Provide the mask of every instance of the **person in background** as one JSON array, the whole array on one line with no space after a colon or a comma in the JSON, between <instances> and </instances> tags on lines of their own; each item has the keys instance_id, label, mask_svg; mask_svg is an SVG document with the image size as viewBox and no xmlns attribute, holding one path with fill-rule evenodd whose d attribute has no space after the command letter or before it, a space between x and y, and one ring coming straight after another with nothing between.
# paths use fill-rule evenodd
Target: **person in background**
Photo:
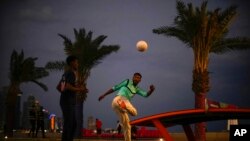
<instances>
[{"instance_id":1,"label":"person in background","mask_svg":"<svg viewBox=\"0 0 250 141\"><path fill-rule=\"evenodd\" d=\"M136 139L137 135L137 128L134 124L131 128L132 139Z\"/></svg>"},{"instance_id":2,"label":"person in background","mask_svg":"<svg viewBox=\"0 0 250 141\"><path fill-rule=\"evenodd\" d=\"M45 138L44 125L44 117L43 106L40 106L39 110L37 112L37 119L36 117L37 121L36 134L35 136L37 137L38 132L41 127L42 137Z\"/></svg>"},{"instance_id":3,"label":"person in background","mask_svg":"<svg viewBox=\"0 0 250 141\"><path fill-rule=\"evenodd\" d=\"M120 133L121 135L121 128L122 130L121 124L119 120L117 120L117 124L116 129L119 135Z\"/></svg>"},{"instance_id":4,"label":"person in background","mask_svg":"<svg viewBox=\"0 0 250 141\"><path fill-rule=\"evenodd\" d=\"M29 106L29 119L31 127L29 134L30 137L35 137L35 133L36 123L36 111L35 104L34 102L31 106L30 108Z\"/></svg>"},{"instance_id":5,"label":"person in background","mask_svg":"<svg viewBox=\"0 0 250 141\"><path fill-rule=\"evenodd\" d=\"M97 119L96 120L96 125L97 135L100 135L102 132L102 124L101 120Z\"/></svg>"}]
</instances>

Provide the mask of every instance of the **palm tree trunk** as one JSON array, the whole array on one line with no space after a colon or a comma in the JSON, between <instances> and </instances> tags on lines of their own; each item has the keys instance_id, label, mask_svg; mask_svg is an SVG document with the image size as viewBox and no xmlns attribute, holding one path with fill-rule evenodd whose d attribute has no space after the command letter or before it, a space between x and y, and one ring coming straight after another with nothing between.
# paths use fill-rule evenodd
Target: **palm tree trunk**
<instances>
[{"instance_id":1,"label":"palm tree trunk","mask_svg":"<svg viewBox=\"0 0 250 141\"><path fill-rule=\"evenodd\" d=\"M84 103L87 97L87 93L79 93L78 95L77 93L76 100L76 121L77 123L75 135L76 138L81 138L82 135L81 134L84 122L83 123L84 117L84 113L83 109ZM80 87L85 87L86 89L86 83L87 77L85 77L85 75L79 72L78 71L78 76L80 76L78 80L80 82L78 82Z\"/></svg>"},{"instance_id":2,"label":"palm tree trunk","mask_svg":"<svg viewBox=\"0 0 250 141\"><path fill-rule=\"evenodd\" d=\"M206 94L209 90L209 78L208 74L209 74L207 70L202 71L200 70L194 70L193 73L193 81L192 88L195 94L195 108L198 109L205 109L205 102ZM195 126L195 135L196 141L206 141L206 123L204 122L200 123L196 123Z\"/></svg>"},{"instance_id":3,"label":"palm tree trunk","mask_svg":"<svg viewBox=\"0 0 250 141\"><path fill-rule=\"evenodd\" d=\"M7 97L6 106L7 110L6 108L6 132L8 137L13 137L13 133L14 123L15 115L16 103L17 99L18 89L17 89L18 87L14 85L11 85L9 88Z\"/></svg>"},{"instance_id":4,"label":"palm tree trunk","mask_svg":"<svg viewBox=\"0 0 250 141\"><path fill-rule=\"evenodd\" d=\"M195 126L195 131L194 129L196 141L206 141L206 123L204 122L200 122L202 123L196 123ZM195 94L195 108L198 109L205 109L205 102L206 94Z\"/></svg>"}]
</instances>

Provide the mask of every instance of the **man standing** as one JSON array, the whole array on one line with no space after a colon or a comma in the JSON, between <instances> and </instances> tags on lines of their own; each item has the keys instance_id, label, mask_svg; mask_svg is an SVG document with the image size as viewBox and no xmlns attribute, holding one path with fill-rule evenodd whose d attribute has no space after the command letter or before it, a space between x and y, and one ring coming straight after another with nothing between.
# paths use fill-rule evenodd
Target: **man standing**
<instances>
[{"instance_id":1,"label":"man standing","mask_svg":"<svg viewBox=\"0 0 250 141\"><path fill-rule=\"evenodd\" d=\"M44 125L44 115L43 106L39 106L39 110L37 112L37 122L36 133L35 137L37 137L39 129L41 128L42 136L44 138L45 138Z\"/></svg>"},{"instance_id":2,"label":"man standing","mask_svg":"<svg viewBox=\"0 0 250 141\"><path fill-rule=\"evenodd\" d=\"M100 101L106 96L114 92L115 91L119 90L118 94L117 95L113 100L112 105L113 110L116 112L120 120L124 133L124 137L125 141L131 141L131 127L129 123L130 121L128 114L132 115L130 116L135 116L137 115L137 111L134 107L130 102L130 101L136 93L144 97L147 97L151 95L155 88L153 85L150 85L149 90L148 92L144 91L137 86L141 80L142 77L140 73L135 73L133 76L133 77L132 81L128 79L121 82L120 84L116 85L100 96L98 100Z\"/></svg>"},{"instance_id":3,"label":"man standing","mask_svg":"<svg viewBox=\"0 0 250 141\"><path fill-rule=\"evenodd\" d=\"M34 137L35 137L35 130L36 126L35 128L36 124L36 110L35 103L32 103L31 107L29 107L29 118L31 126L30 133L29 131L29 136Z\"/></svg>"},{"instance_id":4,"label":"man standing","mask_svg":"<svg viewBox=\"0 0 250 141\"><path fill-rule=\"evenodd\" d=\"M63 129L62 137L62 141L73 141L73 139L76 128L75 106L76 102L76 94L79 93L83 92L87 93L88 90L84 87L79 87L77 84L77 77L79 64L78 63L78 58L74 56L68 56L66 60L66 62L69 67L69 69L64 73L65 81L65 89L61 94L60 101L60 105L62 110L64 122Z\"/></svg>"},{"instance_id":5,"label":"man standing","mask_svg":"<svg viewBox=\"0 0 250 141\"><path fill-rule=\"evenodd\" d=\"M122 129L121 124L119 120L117 121L117 125L116 129L119 135L120 133L121 135L121 127Z\"/></svg>"}]
</instances>

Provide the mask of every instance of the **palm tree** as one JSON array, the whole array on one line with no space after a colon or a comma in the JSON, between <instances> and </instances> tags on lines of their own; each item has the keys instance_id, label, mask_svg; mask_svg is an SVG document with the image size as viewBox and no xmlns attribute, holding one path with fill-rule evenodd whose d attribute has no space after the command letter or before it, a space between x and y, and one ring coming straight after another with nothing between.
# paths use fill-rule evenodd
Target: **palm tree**
<instances>
[{"instance_id":1,"label":"palm tree","mask_svg":"<svg viewBox=\"0 0 250 141\"><path fill-rule=\"evenodd\" d=\"M173 26L164 26L159 28L153 29L153 33L162 34L168 37L175 37L184 43L193 50L194 56L193 76L192 89L195 94L195 108L205 109L205 101L206 95L210 88L209 83L209 73L208 69L209 61L209 57L210 53L221 54L231 51L248 49L250 46L250 39L242 37L226 38L229 28L230 23L232 22L237 13L236 11L237 7L232 5L223 11L219 8L212 11L207 11L207 0L202 3L200 8L198 7L194 8L190 2L186 5L181 1L177 1L177 16L175 17ZM195 125L195 136L196 140L205 140L205 130L206 126L205 123L199 123Z\"/></svg>"},{"instance_id":2,"label":"palm tree","mask_svg":"<svg viewBox=\"0 0 250 141\"><path fill-rule=\"evenodd\" d=\"M87 80L90 75L91 71L91 69L100 64L102 59L113 52L117 52L118 51L120 47L117 45L101 45L103 41L107 38L107 36L101 35L97 37L94 39L92 39L92 34L94 33L90 32L92 31L86 32L84 28L78 30L74 29L75 41L76 42L73 42L68 38L64 35L60 34L58 34L64 41L64 50L67 56L68 55L73 55L77 57L78 57L79 61L78 84L85 86ZM86 93L82 93L82 94L77 95L77 101L79 102L78 105L80 108L77 113L80 113L80 116L76 116L78 117L77 121L82 121L77 124L81 126L76 128L78 133L81 128L82 128L83 110L83 103L86 99L87 98L87 94ZM65 68L66 63L63 61L56 61L54 62L48 62L46 66L47 69L54 70L64 70Z\"/></svg>"},{"instance_id":3,"label":"palm tree","mask_svg":"<svg viewBox=\"0 0 250 141\"><path fill-rule=\"evenodd\" d=\"M13 125L15 117L15 110L16 106L17 96L21 91L19 86L23 83L32 82L38 85L47 92L48 89L46 85L36 80L47 76L50 74L42 67L36 67L34 62L38 59L30 57L26 58L25 59L23 51L19 54L14 50L12 53L10 61L10 69L9 76L10 82L8 90L8 92L6 100L7 109L6 118L6 124L7 132L9 136L12 136Z\"/></svg>"}]
</instances>

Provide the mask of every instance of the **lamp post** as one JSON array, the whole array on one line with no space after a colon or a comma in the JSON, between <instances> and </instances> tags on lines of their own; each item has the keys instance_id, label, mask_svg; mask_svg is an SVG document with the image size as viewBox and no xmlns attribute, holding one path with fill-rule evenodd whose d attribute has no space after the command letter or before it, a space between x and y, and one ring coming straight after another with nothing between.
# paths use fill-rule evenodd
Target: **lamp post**
<instances>
[{"instance_id":1,"label":"lamp post","mask_svg":"<svg viewBox=\"0 0 250 141\"><path fill-rule=\"evenodd\" d=\"M15 112L16 114L15 119L14 123L15 121L14 125L14 129L20 129L21 121L21 97L23 93L21 91L17 94L17 98Z\"/></svg>"}]
</instances>

